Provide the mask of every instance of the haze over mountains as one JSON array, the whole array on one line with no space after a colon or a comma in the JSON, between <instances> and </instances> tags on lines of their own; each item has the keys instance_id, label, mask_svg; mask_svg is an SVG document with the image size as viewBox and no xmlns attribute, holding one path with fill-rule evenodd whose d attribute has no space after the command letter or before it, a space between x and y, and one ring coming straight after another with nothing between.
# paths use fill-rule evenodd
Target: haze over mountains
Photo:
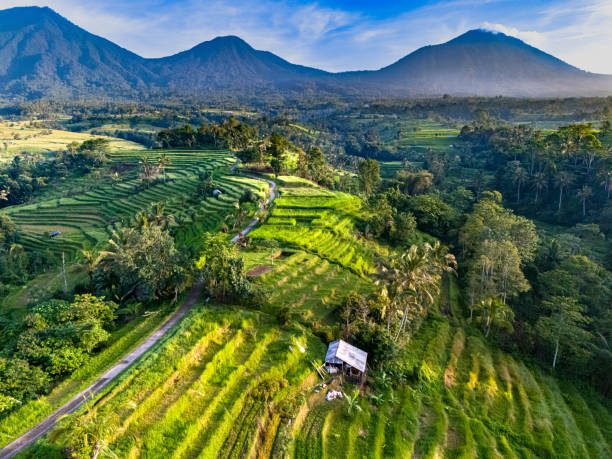
<instances>
[{"instance_id":1,"label":"haze over mountains","mask_svg":"<svg viewBox=\"0 0 612 459\"><path fill-rule=\"evenodd\" d=\"M238 37L219 37L172 56L156 59L143 58L105 39L89 33L48 8L25 7L0 10L0 95L7 97L37 98L42 97L159 97L167 95L204 95L209 92L256 93L262 89L274 91L320 91L329 93L398 96L419 96L462 95L542 97L555 96L591 96L612 95L612 76L592 74L578 69L517 39L503 34L479 30L472 30L444 44L423 47L392 64L377 71L332 73L291 63L269 52L256 50Z\"/></svg>"}]
</instances>

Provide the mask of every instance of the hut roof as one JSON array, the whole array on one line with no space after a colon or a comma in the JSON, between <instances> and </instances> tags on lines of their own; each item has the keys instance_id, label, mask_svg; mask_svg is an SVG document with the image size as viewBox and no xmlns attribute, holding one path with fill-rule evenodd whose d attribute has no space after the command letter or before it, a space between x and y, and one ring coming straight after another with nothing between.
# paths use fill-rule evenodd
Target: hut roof
<instances>
[{"instance_id":1,"label":"hut roof","mask_svg":"<svg viewBox=\"0 0 612 459\"><path fill-rule=\"evenodd\" d=\"M367 353L348 343L342 340L338 340L330 343L328 349L325 360L326 363L339 364L346 363L362 372L366 371Z\"/></svg>"}]
</instances>

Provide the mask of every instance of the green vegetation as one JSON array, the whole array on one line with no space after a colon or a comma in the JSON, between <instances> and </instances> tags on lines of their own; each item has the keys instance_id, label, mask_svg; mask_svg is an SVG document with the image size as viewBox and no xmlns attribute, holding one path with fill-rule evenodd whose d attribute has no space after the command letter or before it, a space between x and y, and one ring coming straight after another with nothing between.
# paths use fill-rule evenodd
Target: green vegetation
<instances>
[{"instance_id":1,"label":"green vegetation","mask_svg":"<svg viewBox=\"0 0 612 459\"><path fill-rule=\"evenodd\" d=\"M15 154L25 153L46 155L61 150L67 145L73 142L81 143L97 137L86 133L79 133L47 128L44 122L2 121L0 125L0 162L10 162ZM131 151L145 149L141 145L125 140L113 138L109 138L111 151Z\"/></svg>"},{"instance_id":2,"label":"green vegetation","mask_svg":"<svg viewBox=\"0 0 612 459\"><path fill-rule=\"evenodd\" d=\"M282 187L281 198L276 200L274 208L266 225L259 228L251 234L253 239L277 239L283 246L306 250L349 269L359 275L366 275L374 270L373 260L374 252L372 245L357 238L355 225L360 217L361 202L359 198L343 193L329 191L319 187L308 181L289 177L279 177L278 181Z\"/></svg>"},{"instance_id":3,"label":"green vegetation","mask_svg":"<svg viewBox=\"0 0 612 459\"><path fill-rule=\"evenodd\" d=\"M135 319L112 333L108 339L109 346L93 356L69 377L55 387L46 395L33 400L24 402L7 416L0 420L0 444L6 444L17 436L38 423L89 385L120 359L139 344L167 318L168 308L157 313Z\"/></svg>"},{"instance_id":4,"label":"green vegetation","mask_svg":"<svg viewBox=\"0 0 612 459\"><path fill-rule=\"evenodd\" d=\"M351 457L357 452L365 457L404 457L411 453L420 457L484 457L489 456L520 457L534 455L542 457L603 457L610 453L610 411L606 401L592 391L579 392L573 385L560 383L536 368L531 368L498 350L491 349L474 330L451 325L445 317L431 317L413 338L410 345L402 355L403 366L390 376L381 373L369 375L372 382L369 399L363 397L360 401L362 412L347 413L342 401L320 402L311 407L305 419L295 432L295 457ZM600 413L602 417L595 419L591 413Z\"/></svg>"},{"instance_id":5,"label":"green vegetation","mask_svg":"<svg viewBox=\"0 0 612 459\"><path fill-rule=\"evenodd\" d=\"M167 212L171 213L181 224L194 223L194 229L189 228L182 237L186 240L201 231L218 227L223 219L222 210L229 210L239 197L245 186L260 191L254 180L228 176L218 169L228 167L233 161L227 152L195 151L167 151L171 163L166 168L166 181L157 180L147 187L142 185L140 158L138 153L116 153L111 155L111 174L99 183L89 180L81 186L74 187L70 196L48 200L42 200L35 204L13 207L5 211L18 226L21 236L21 243L27 250L36 250L42 254L46 251L76 255L81 248L94 247L110 237L113 229L118 229L127 223L140 211L148 211L152 202L161 202L165 204ZM196 196L199 173L220 171L214 183L224 192L217 200L211 196L203 199ZM149 161L153 163L160 158L160 152L146 154ZM49 234L54 231L61 231L61 235L50 239ZM118 180L113 180L115 171L119 176Z\"/></svg>"},{"instance_id":6,"label":"green vegetation","mask_svg":"<svg viewBox=\"0 0 612 459\"><path fill-rule=\"evenodd\" d=\"M100 456L141 457L606 457L611 454L612 419L609 395L611 265L607 220L608 184L600 179L610 167L609 131L582 124L542 131L497 121L481 109L469 114L476 120L462 129L448 112L466 108L446 98L445 115L425 120L404 114L436 104L426 100L400 108L385 102L299 123L283 118L201 120L196 117L165 125L156 140L171 150L110 152L99 139L69 147L54 160L69 166L70 173L33 192L26 203L5 206L0 223L3 282L8 285L2 306L22 312L1 315L0 361L0 442L7 443L79 390L155 327L197 278L203 287L203 298L168 335L88 403L22 454L26 457ZM320 366L328 343L340 338L368 352L367 382L359 388ZM38 166L8 165L7 177L21 177ZM266 178L277 182L275 204L266 203ZM254 216L261 223L249 233L239 233ZM342 398L325 401L329 389L342 391Z\"/></svg>"},{"instance_id":7,"label":"green vegetation","mask_svg":"<svg viewBox=\"0 0 612 459\"><path fill-rule=\"evenodd\" d=\"M249 452L258 438L257 425L253 420L259 418L290 395L293 386L299 385L310 371L309 361L323 351L320 343L307 335L284 331L266 316L256 313L219 310L196 307L170 338L126 373L94 405L96 420L91 420L91 414L86 412L80 422L103 422L102 435L111 450L122 457L152 454L162 454L177 457L195 456L210 457L210 451L225 451L228 456L239 456ZM75 431L71 429L65 432L65 436L78 454L88 450L86 446L71 439ZM31 454L52 454L53 446L42 446ZM296 341L307 350L304 354L295 346Z\"/></svg>"}]
</instances>

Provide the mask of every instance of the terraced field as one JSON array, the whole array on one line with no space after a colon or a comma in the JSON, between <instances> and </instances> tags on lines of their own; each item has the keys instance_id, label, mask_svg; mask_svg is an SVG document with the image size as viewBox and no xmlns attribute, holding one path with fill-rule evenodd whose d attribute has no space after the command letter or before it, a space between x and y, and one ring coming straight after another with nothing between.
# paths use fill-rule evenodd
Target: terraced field
<instances>
[{"instance_id":1,"label":"terraced field","mask_svg":"<svg viewBox=\"0 0 612 459\"><path fill-rule=\"evenodd\" d=\"M270 304L264 309L271 314L276 314L280 308L285 306L289 307L293 315L302 323L316 329L320 325L330 324L334 322L333 311L351 290L357 290L365 293L372 289L372 283L341 266L311 253L301 251L297 251L282 260L275 262L274 269L260 277L261 281L270 291Z\"/></svg>"},{"instance_id":2,"label":"terraced field","mask_svg":"<svg viewBox=\"0 0 612 459\"><path fill-rule=\"evenodd\" d=\"M61 130L51 130L37 127L36 123L32 123L24 121L0 121L0 163L10 161L14 154L24 152L39 154L44 154L65 149L66 145L72 142L80 142L98 137L87 133L79 133ZM127 151L144 150L143 146L139 144L121 139L115 138L109 138L111 151Z\"/></svg>"},{"instance_id":3,"label":"terraced field","mask_svg":"<svg viewBox=\"0 0 612 459\"><path fill-rule=\"evenodd\" d=\"M192 310L173 335L158 348L126 372L118 382L96 401L96 415L107 428L106 441L118 457L212 457L221 454L225 457L240 457L253 451L261 440L258 423L271 408L291 395L295 388L300 386L311 370L309 361L322 352L321 343L309 335L281 329L265 315L255 312L208 309L202 306ZM60 449L58 445L42 442L25 453L25 457L52 456ZM261 390L268 385L276 389L269 391ZM88 422L86 413L82 422Z\"/></svg>"},{"instance_id":4,"label":"terraced field","mask_svg":"<svg viewBox=\"0 0 612 459\"><path fill-rule=\"evenodd\" d=\"M401 123L402 134L399 140L399 146L403 151L408 149L423 153L429 149L442 152L447 152L456 141L456 138L459 133L458 129L449 127L442 124L431 121L405 121Z\"/></svg>"},{"instance_id":5,"label":"terraced field","mask_svg":"<svg viewBox=\"0 0 612 459\"><path fill-rule=\"evenodd\" d=\"M374 369L369 369L369 383L358 402L362 410L348 414L344 400L324 401L325 390L314 390L320 381L311 363L323 359L328 340L324 333L335 331L334 309L353 288L364 293L374 288L361 266L372 266L374 252L383 250L357 239L353 228L359 216L359 201L349 195L329 192L300 179L280 178L281 195L269 221L252 233L255 239L277 239L280 248L253 247L242 252L248 269L265 264L271 269L255 279L270 291L270 302L261 308L201 305L190 312L174 332L97 397L92 411L76 413L79 423L92 423L117 457L220 457L371 458L394 457L611 457L612 413L609 403L588 390L558 380L536 367L531 367L487 343L480 332L464 322L455 282L445 281L441 303L451 318L434 311L405 349L394 370L402 370L402 380L386 380ZM58 457L67 440L61 434L52 441L44 438L22 457ZM295 320L282 327L277 322L278 311L287 306ZM334 381L332 386L350 394L354 387Z\"/></svg>"},{"instance_id":6,"label":"terraced field","mask_svg":"<svg viewBox=\"0 0 612 459\"><path fill-rule=\"evenodd\" d=\"M410 119L391 115L369 114L362 114L358 116L352 115L345 116L345 120L351 129L362 133L371 131L375 133L384 145L396 148L400 153L409 151L421 154L429 150L444 152L449 151L450 145L454 144L459 131L456 127L428 119Z\"/></svg>"},{"instance_id":7,"label":"terraced field","mask_svg":"<svg viewBox=\"0 0 612 459\"><path fill-rule=\"evenodd\" d=\"M112 156L112 167L122 171L121 180L114 185L108 176L96 182L90 179L87 187L66 192L64 196L28 205L11 207L4 210L20 228L21 236L20 241L28 250L47 251L57 254L65 252L67 256L74 255L83 247L94 246L108 239L113 230L128 222L140 210L150 210L151 202L163 202L168 212L173 215L182 228L180 236L181 242L186 242L206 230L217 228L222 223L224 216L245 189L249 188L262 193L267 187L266 182L230 175L229 168L235 161L227 151L165 151L171 161L167 169L166 182L160 181L145 189L138 177L140 152L115 152ZM198 183L198 174L205 171L215 171L215 183L223 192L220 198L193 199ZM155 163L162 151L146 152L150 162ZM61 236L50 238L49 233L60 230Z\"/></svg>"},{"instance_id":8,"label":"terraced field","mask_svg":"<svg viewBox=\"0 0 612 459\"><path fill-rule=\"evenodd\" d=\"M298 458L323 457L329 458L350 457L560 457L600 458L609 457L612 451L612 417L609 404L587 390L580 390L570 384L563 384L540 370L531 368L499 350L491 349L480 337L461 327L451 325L446 318L439 317L429 320L411 342L404 359L406 368L414 369L414 377L403 386L385 389L381 387L370 393L382 396L382 403L373 403L365 397L361 399L362 411L349 416L342 401L312 403L302 423L296 427L289 450Z\"/></svg>"},{"instance_id":9,"label":"terraced field","mask_svg":"<svg viewBox=\"0 0 612 459\"><path fill-rule=\"evenodd\" d=\"M346 268L363 277L374 271L374 248L356 236L355 226L358 219L361 206L361 200L354 196L321 188L305 180L285 177L279 179L281 197L275 201L275 207L267 223L252 233L254 239L275 239L285 246L306 251Z\"/></svg>"}]
</instances>

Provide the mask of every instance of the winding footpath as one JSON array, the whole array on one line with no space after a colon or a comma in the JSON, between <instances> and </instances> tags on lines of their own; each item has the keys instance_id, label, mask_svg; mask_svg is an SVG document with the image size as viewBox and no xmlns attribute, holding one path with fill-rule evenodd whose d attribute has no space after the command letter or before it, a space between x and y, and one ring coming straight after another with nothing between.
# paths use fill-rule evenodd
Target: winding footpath
<instances>
[{"instance_id":1,"label":"winding footpath","mask_svg":"<svg viewBox=\"0 0 612 459\"><path fill-rule=\"evenodd\" d=\"M256 226L260 219L255 218L248 224L246 228L241 231L238 235L234 236L231 240L234 244L238 241L241 236L245 236L247 234ZM276 183L270 180L267 181L270 185L269 193L270 195L269 199L269 203L273 202L276 196L275 193ZM265 204L260 204L260 208L261 210Z\"/></svg>"},{"instance_id":2,"label":"winding footpath","mask_svg":"<svg viewBox=\"0 0 612 459\"><path fill-rule=\"evenodd\" d=\"M192 288L181 307L159 328L147 337L145 341L84 390L76 395L68 402L62 406L37 425L0 450L0 459L11 458L32 444L38 439L52 429L60 417L75 411L85 402L108 385L120 374L144 354L171 330L187 313L197 302L202 291L203 283L198 281ZM231 239L233 243L237 242L240 236L248 234L257 224L260 220L255 217L240 234ZM269 180L270 187L269 191L270 195L269 203L273 202L276 197L275 193L276 183Z\"/></svg>"}]
</instances>

